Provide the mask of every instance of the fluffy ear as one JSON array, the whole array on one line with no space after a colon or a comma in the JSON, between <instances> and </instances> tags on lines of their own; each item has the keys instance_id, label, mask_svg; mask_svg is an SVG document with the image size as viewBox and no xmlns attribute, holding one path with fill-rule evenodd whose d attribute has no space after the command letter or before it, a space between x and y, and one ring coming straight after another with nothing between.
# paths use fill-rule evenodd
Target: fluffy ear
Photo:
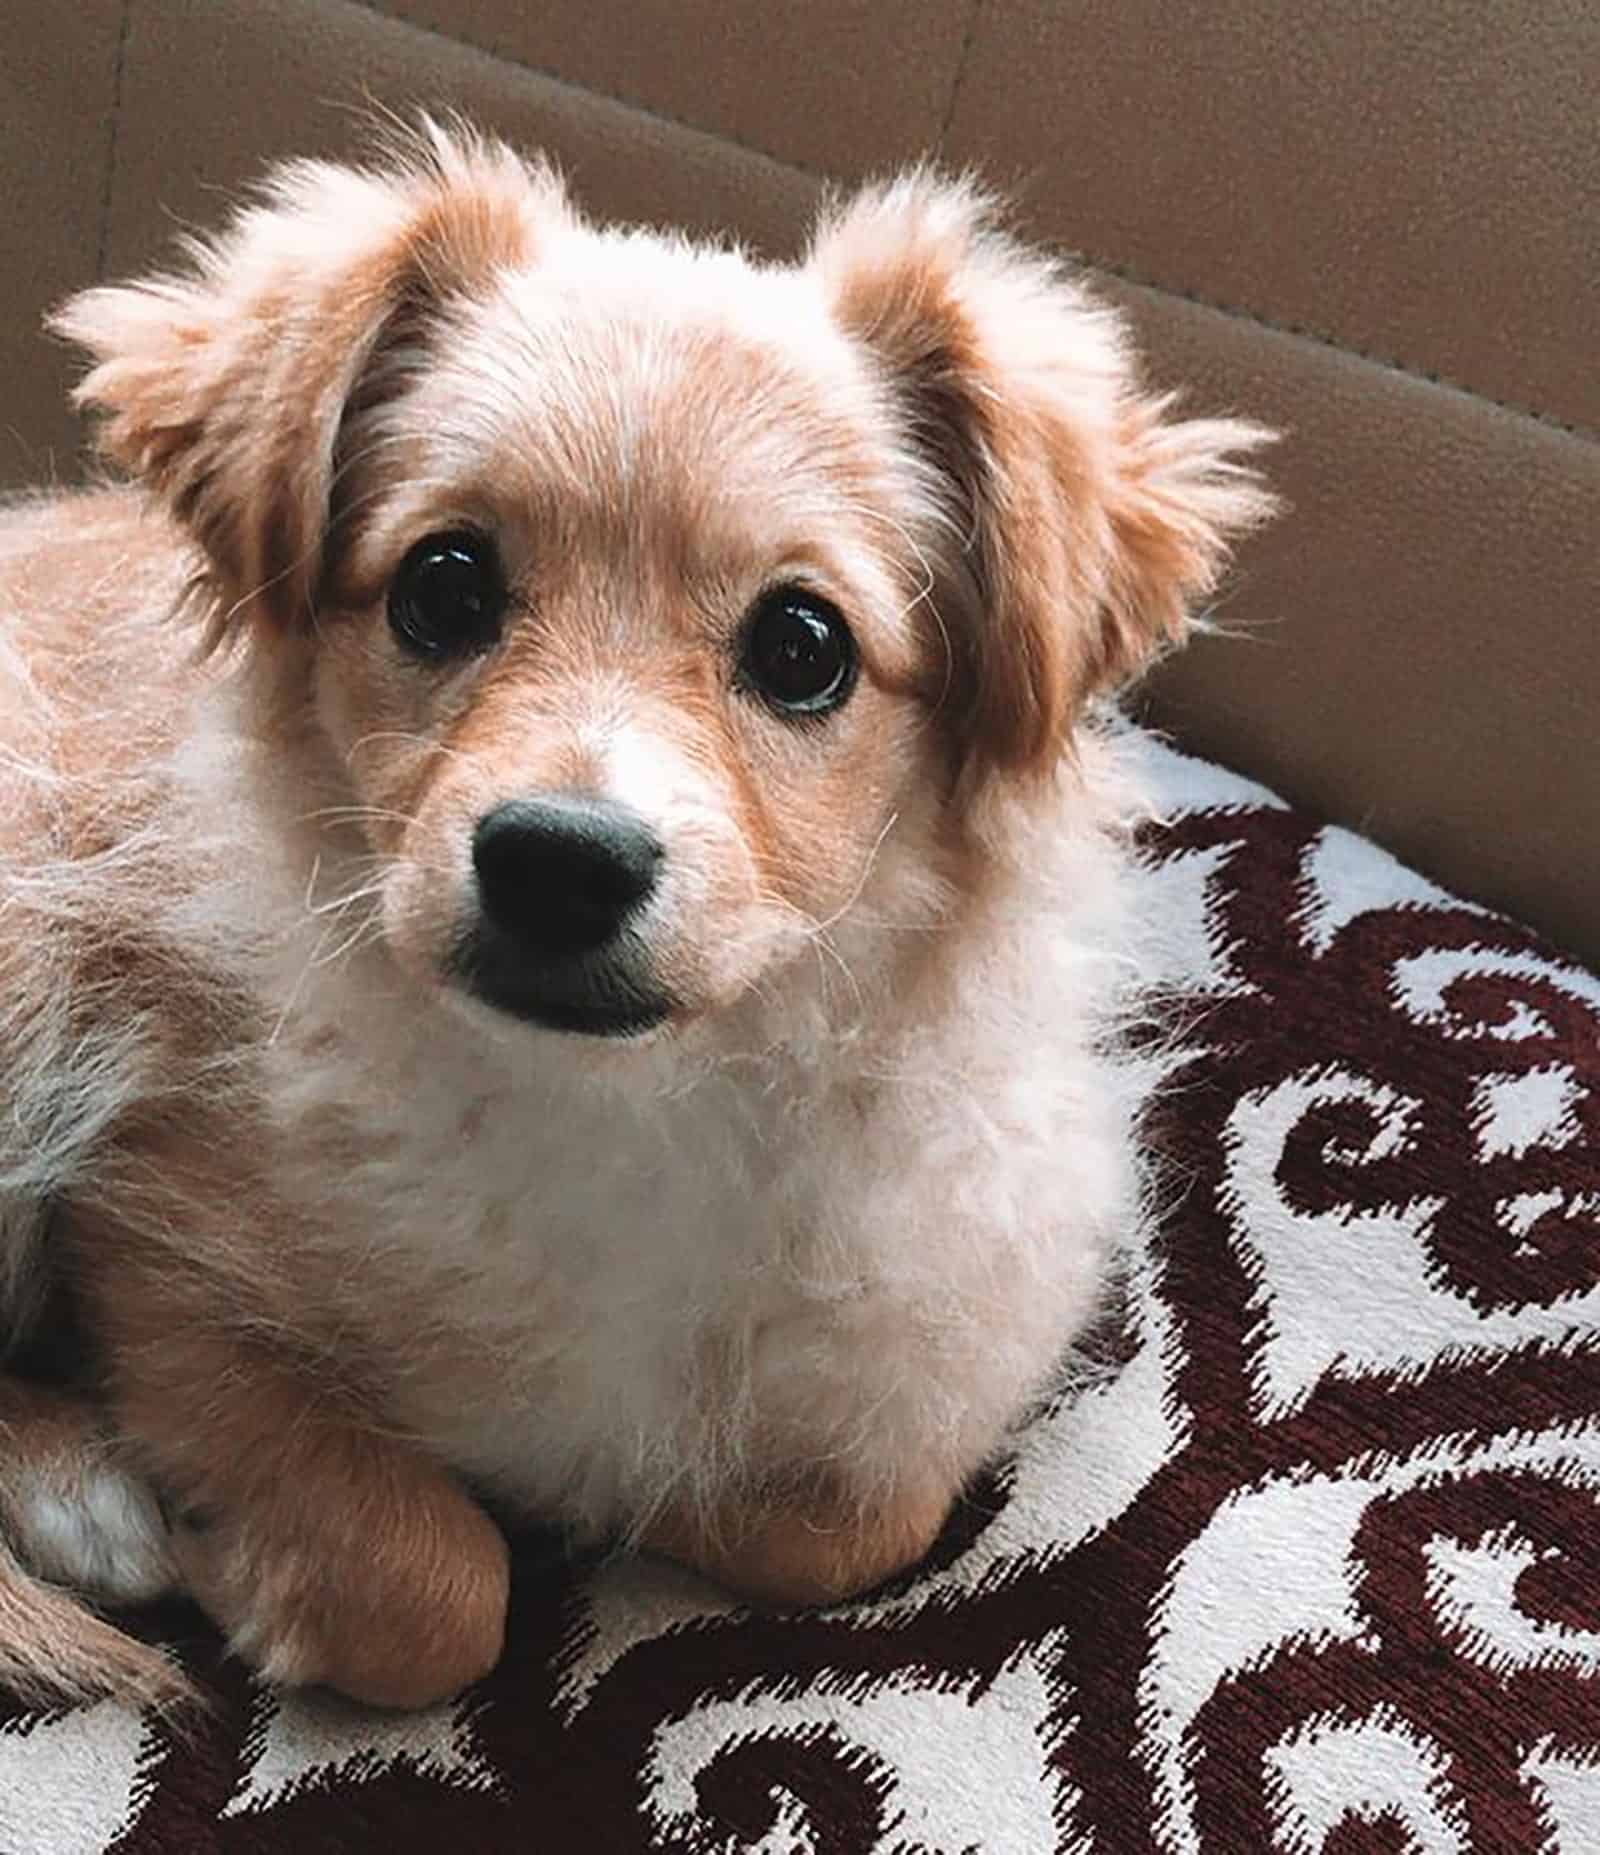
<instances>
[{"instance_id":1,"label":"fluffy ear","mask_svg":"<svg viewBox=\"0 0 1600 1855\"><path fill-rule=\"evenodd\" d=\"M943 546L935 546L941 610L957 659L949 704L965 767L1044 771L1068 748L1073 718L1087 695L1136 674L1161 646L1182 637L1189 602L1216 584L1232 538L1270 512L1272 501L1240 458L1271 435L1241 421L1169 422L1170 402L1139 395L1120 319L1049 261L1028 251L998 229L992 203L975 185L918 172L864 192L823 220L810 253L838 323L869 350L925 471Z\"/></svg>"},{"instance_id":2,"label":"fluffy ear","mask_svg":"<svg viewBox=\"0 0 1600 1855\"><path fill-rule=\"evenodd\" d=\"M500 270L526 263L567 209L559 180L548 167L527 165L506 147L425 122L388 165L364 170L305 160L280 167L220 237L191 245L189 271L83 292L53 316L53 328L88 350L96 363L76 392L77 402L101 412L97 448L159 493L200 542L229 616L291 625L307 618L317 591L347 410L383 398L385 357L412 361L451 304L488 288Z\"/></svg>"}]
</instances>

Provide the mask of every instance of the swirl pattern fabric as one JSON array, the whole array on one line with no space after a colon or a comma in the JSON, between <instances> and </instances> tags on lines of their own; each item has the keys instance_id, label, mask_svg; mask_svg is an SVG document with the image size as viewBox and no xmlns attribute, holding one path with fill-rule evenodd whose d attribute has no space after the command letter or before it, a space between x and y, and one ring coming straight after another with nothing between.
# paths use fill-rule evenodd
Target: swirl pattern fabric
<instances>
[{"instance_id":1,"label":"swirl pattern fabric","mask_svg":"<svg viewBox=\"0 0 1600 1855\"><path fill-rule=\"evenodd\" d=\"M259 1694L187 1615L154 1616L214 1694L215 1714L182 1737L111 1704L59 1715L0 1714L0 1849L11 1855L556 1848L827 1855L1066 1851L1079 1855L1339 1855L1600 1850L1600 982L1514 924L1441 893L1368 844L1288 809L1258 787L1151 743L1144 748L1166 812L1146 836L1143 903L1167 1000L1167 1028L1142 1051L1165 1208L1089 1347L1093 1365L1027 1428L1014 1459L974 1490L921 1573L865 1603L810 1617L751 1617L665 1566L573 1566L526 1554L505 1664L479 1691L414 1719L371 1715L321 1697Z\"/></svg>"}]
</instances>

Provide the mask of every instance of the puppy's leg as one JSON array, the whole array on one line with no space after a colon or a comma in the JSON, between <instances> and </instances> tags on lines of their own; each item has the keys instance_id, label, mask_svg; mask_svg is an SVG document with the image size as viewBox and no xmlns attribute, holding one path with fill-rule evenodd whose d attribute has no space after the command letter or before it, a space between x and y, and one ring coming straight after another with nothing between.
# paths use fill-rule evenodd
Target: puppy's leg
<instances>
[{"instance_id":1,"label":"puppy's leg","mask_svg":"<svg viewBox=\"0 0 1600 1855\"><path fill-rule=\"evenodd\" d=\"M501 1656L509 1577L507 1547L498 1529L448 1475L404 1444L367 1426L357 1412L328 1399L290 1363L219 1335L189 1334L159 1373L132 1376L124 1359L117 1396L118 1416L171 1481L176 1497L172 1538L176 1560L188 1588L226 1630L235 1649L270 1680L287 1684L323 1683L370 1705L417 1708L448 1697L489 1672Z\"/></svg>"},{"instance_id":2,"label":"puppy's leg","mask_svg":"<svg viewBox=\"0 0 1600 1855\"><path fill-rule=\"evenodd\" d=\"M236 1304L218 1316L219 1286L169 1253L140 1265L136 1243L100 1243L87 1314L118 1425L171 1500L173 1553L183 1582L226 1631L237 1651L270 1680L287 1684L321 1683L375 1706L420 1707L447 1697L490 1671L502 1651L509 1554L498 1528L446 1473L401 1441L380 1432L355 1402L305 1362L244 1326Z\"/></svg>"}]
</instances>

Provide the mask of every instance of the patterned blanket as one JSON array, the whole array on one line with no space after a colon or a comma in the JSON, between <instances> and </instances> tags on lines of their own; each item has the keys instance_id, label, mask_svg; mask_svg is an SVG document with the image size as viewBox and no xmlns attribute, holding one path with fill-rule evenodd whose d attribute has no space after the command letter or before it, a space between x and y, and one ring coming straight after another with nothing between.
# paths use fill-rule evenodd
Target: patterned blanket
<instances>
[{"instance_id":1,"label":"patterned blanket","mask_svg":"<svg viewBox=\"0 0 1600 1855\"><path fill-rule=\"evenodd\" d=\"M922 1572L869 1602L814 1617L752 1618L663 1565L575 1566L533 1541L523 1543L507 1658L494 1678L456 1703L414 1718L379 1717L322 1697L260 1694L188 1613L151 1617L214 1693L215 1712L183 1737L110 1704L52 1716L0 1711L0 1852L17 1855L613 1850L916 1855L1064 1850L1076 1855L1600 1851L1600 984L1511 923L1449 898L1356 837L1319 826L1243 780L1151 746L1168 817L1148 838L1147 907L1158 923L1180 1038L1151 1051L1152 1133L1166 1156L1166 1213L1095 1343L1099 1371L1032 1424L1015 1459L974 1491Z\"/></svg>"}]
</instances>

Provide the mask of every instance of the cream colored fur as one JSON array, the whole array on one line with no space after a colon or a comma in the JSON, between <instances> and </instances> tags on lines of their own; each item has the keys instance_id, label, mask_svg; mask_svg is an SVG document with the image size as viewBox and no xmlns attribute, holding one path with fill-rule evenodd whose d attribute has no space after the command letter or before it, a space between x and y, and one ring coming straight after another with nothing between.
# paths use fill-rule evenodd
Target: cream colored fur
<instances>
[{"instance_id":1,"label":"cream colored fur","mask_svg":"<svg viewBox=\"0 0 1600 1855\"><path fill-rule=\"evenodd\" d=\"M1000 234L973 188L917 175L836 210L795 268L583 223L551 175L468 137L431 132L395 165L367 173L300 167L181 280L89 295L63 321L100 362L84 389L138 486L36 500L0 516L0 1278L19 1326L42 1271L71 1270L104 1353L96 1390L153 1482L235 1538L194 1584L266 1672L387 1698L392 1689L344 1666L280 1589L269 1490L219 1462L272 1442L179 1369L198 1336L318 1391L312 1408L443 1465L503 1507L598 1540L664 1545L754 1588L841 1596L859 1577L738 1569L774 1514L908 1541L852 1559L870 1580L918 1556L950 1500L1060 1372L1143 1199L1120 1030L1143 1005L1124 878L1140 802L1094 702L1170 638L1265 499L1233 457L1261 434L1226 422L1178 424L1138 390L1119 326L1074 283ZM442 970L449 925L471 901L471 824L498 799L573 784L631 804L665 843L667 877L642 930L683 1005L663 1029L615 1042L534 1029L467 996ZM491 660L427 684L391 659L382 588L413 538L466 520L494 530L527 609ZM820 727L773 722L728 688L726 636L761 583L800 574L820 583L856 626L866 664L858 695ZM362 1519L388 1510L353 1490L344 1579L362 1583ZM91 1687L93 1641L76 1652L56 1621L59 1680ZM55 1507L31 1530L37 1571L63 1528ZM46 1651L31 1639L0 1670L33 1675ZM442 1659L436 1688L476 1671Z\"/></svg>"}]
</instances>

